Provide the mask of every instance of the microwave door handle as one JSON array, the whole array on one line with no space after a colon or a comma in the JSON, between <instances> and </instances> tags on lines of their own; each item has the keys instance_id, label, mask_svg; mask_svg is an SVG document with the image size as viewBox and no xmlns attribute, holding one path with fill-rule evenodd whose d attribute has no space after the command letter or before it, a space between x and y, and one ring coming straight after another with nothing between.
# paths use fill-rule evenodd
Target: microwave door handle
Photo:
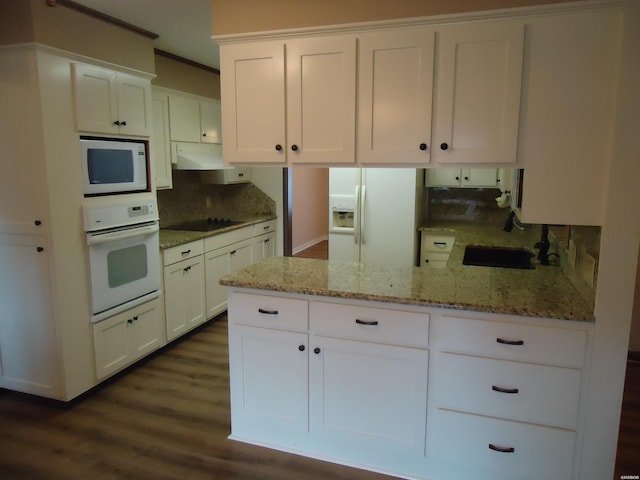
<instances>
[{"instance_id":1,"label":"microwave door handle","mask_svg":"<svg viewBox=\"0 0 640 480\"><path fill-rule=\"evenodd\" d=\"M152 234L159 231L159 228L157 224L150 225L112 232L104 233L95 233L87 235L87 245L95 245L115 241L138 236Z\"/></svg>"}]
</instances>

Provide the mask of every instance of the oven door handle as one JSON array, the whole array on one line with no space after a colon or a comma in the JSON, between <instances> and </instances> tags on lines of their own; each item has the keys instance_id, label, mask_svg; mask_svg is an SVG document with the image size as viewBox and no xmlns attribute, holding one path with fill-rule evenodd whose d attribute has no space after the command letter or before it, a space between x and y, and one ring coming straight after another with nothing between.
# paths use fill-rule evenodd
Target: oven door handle
<instances>
[{"instance_id":1,"label":"oven door handle","mask_svg":"<svg viewBox=\"0 0 640 480\"><path fill-rule=\"evenodd\" d=\"M87 235L87 245L95 245L115 241L121 240L133 237L147 235L155 233L159 231L159 227L157 223L154 224L122 230L100 233L92 233Z\"/></svg>"}]
</instances>

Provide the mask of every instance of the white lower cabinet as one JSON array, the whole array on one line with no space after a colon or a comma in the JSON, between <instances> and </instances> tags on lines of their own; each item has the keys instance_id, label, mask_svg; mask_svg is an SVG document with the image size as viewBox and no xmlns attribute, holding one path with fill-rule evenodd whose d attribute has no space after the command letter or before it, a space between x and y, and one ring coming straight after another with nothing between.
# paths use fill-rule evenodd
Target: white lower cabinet
<instances>
[{"instance_id":1,"label":"white lower cabinet","mask_svg":"<svg viewBox=\"0 0 640 480\"><path fill-rule=\"evenodd\" d=\"M97 323L93 325L96 363L96 375L99 380L105 378L150 353L165 345L166 341L160 299L156 299L141 305Z\"/></svg>"},{"instance_id":2,"label":"white lower cabinet","mask_svg":"<svg viewBox=\"0 0 640 480\"><path fill-rule=\"evenodd\" d=\"M229 333L232 439L407 478L438 480L478 479L553 480L575 480L576 445L580 443L584 361L591 327L585 324L513 316L448 310L290 294L239 289L229 289Z\"/></svg>"},{"instance_id":3,"label":"white lower cabinet","mask_svg":"<svg viewBox=\"0 0 640 480\"><path fill-rule=\"evenodd\" d=\"M427 344L428 314L331 303L309 301L305 299L253 294L231 291L229 303L229 321L232 428L232 438L296 451L361 467L392 472L415 471L424 459L427 397L428 355Z\"/></svg>"},{"instance_id":4,"label":"white lower cabinet","mask_svg":"<svg viewBox=\"0 0 640 480\"><path fill-rule=\"evenodd\" d=\"M165 309L167 340L172 340L192 329L206 320L204 259L203 254L203 240L199 240L163 251L164 269ZM185 259L175 261L180 258Z\"/></svg>"},{"instance_id":5,"label":"white lower cabinet","mask_svg":"<svg viewBox=\"0 0 640 480\"><path fill-rule=\"evenodd\" d=\"M583 368L588 336L587 328L579 324L566 322L568 327L547 324L541 319L525 319L501 315L482 315L469 312L469 318L446 314L434 315L431 325L431 372L426 455L441 474L441 478L509 479L528 480L540 479L551 480L572 479L574 459L579 429Z\"/></svg>"}]
</instances>

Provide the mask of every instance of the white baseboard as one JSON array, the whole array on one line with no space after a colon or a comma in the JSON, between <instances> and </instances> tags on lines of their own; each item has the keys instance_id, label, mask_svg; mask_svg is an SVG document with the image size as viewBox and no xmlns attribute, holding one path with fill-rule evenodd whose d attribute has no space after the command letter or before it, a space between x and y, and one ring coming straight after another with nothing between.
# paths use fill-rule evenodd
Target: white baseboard
<instances>
[{"instance_id":1,"label":"white baseboard","mask_svg":"<svg viewBox=\"0 0 640 480\"><path fill-rule=\"evenodd\" d=\"M292 249L292 254L294 255L320 242L328 240L328 235L323 235L325 236L322 236L307 242L304 244L297 246Z\"/></svg>"}]
</instances>

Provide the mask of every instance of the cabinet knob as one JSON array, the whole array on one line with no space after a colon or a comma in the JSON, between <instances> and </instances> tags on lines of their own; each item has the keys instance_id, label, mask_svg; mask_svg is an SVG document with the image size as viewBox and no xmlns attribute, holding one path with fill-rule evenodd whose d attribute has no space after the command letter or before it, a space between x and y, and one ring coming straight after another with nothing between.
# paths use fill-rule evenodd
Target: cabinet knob
<instances>
[{"instance_id":1,"label":"cabinet knob","mask_svg":"<svg viewBox=\"0 0 640 480\"><path fill-rule=\"evenodd\" d=\"M298 347L299 351L303 352L305 350L305 346L303 345L301 345Z\"/></svg>"},{"instance_id":2,"label":"cabinet knob","mask_svg":"<svg viewBox=\"0 0 640 480\"><path fill-rule=\"evenodd\" d=\"M39 220L35 220L34 222L35 226L39 226L43 223Z\"/></svg>"},{"instance_id":3,"label":"cabinet knob","mask_svg":"<svg viewBox=\"0 0 640 480\"><path fill-rule=\"evenodd\" d=\"M449 147L450 146L446 143L441 143L440 148L444 151L448 149Z\"/></svg>"},{"instance_id":4,"label":"cabinet knob","mask_svg":"<svg viewBox=\"0 0 640 480\"><path fill-rule=\"evenodd\" d=\"M282 146L280 144L276 144L275 146L275 150L280 151L282 150Z\"/></svg>"},{"instance_id":5,"label":"cabinet knob","mask_svg":"<svg viewBox=\"0 0 640 480\"><path fill-rule=\"evenodd\" d=\"M314 352L315 354L319 354L321 350L319 349L321 348L318 347L314 348Z\"/></svg>"},{"instance_id":6,"label":"cabinet knob","mask_svg":"<svg viewBox=\"0 0 640 480\"><path fill-rule=\"evenodd\" d=\"M120 121L120 126L126 126L127 124L127 122L126 121L122 121L121 123Z\"/></svg>"},{"instance_id":7,"label":"cabinet knob","mask_svg":"<svg viewBox=\"0 0 640 480\"><path fill-rule=\"evenodd\" d=\"M120 122L117 120L113 122L114 125L119 126L120 126Z\"/></svg>"},{"instance_id":8,"label":"cabinet knob","mask_svg":"<svg viewBox=\"0 0 640 480\"><path fill-rule=\"evenodd\" d=\"M467 176L465 176L464 179L465 181L469 181L469 177Z\"/></svg>"},{"instance_id":9,"label":"cabinet knob","mask_svg":"<svg viewBox=\"0 0 640 480\"><path fill-rule=\"evenodd\" d=\"M133 322L133 319L127 319L127 323L130 324L134 323Z\"/></svg>"},{"instance_id":10,"label":"cabinet knob","mask_svg":"<svg viewBox=\"0 0 640 480\"><path fill-rule=\"evenodd\" d=\"M133 319L135 321L139 320L138 319L138 316L134 316Z\"/></svg>"},{"instance_id":11,"label":"cabinet knob","mask_svg":"<svg viewBox=\"0 0 640 480\"><path fill-rule=\"evenodd\" d=\"M294 143L291 147L291 150L294 151L298 151L298 146L295 144Z\"/></svg>"},{"instance_id":12,"label":"cabinet knob","mask_svg":"<svg viewBox=\"0 0 640 480\"><path fill-rule=\"evenodd\" d=\"M419 145L419 149L423 151L426 150L427 150L427 145L426 143L422 143Z\"/></svg>"},{"instance_id":13,"label":"cabinet knob","mask_svg":"<svg viewBox=\"0 0 640 480\"><path fill-rule=\"evenodd\" d=\"M459 175L458 177L457 175L455 178L456 181L459 181L460 179Z\"/></svg>"},{"instance_id":14,"label":"cabinet knob","mask_svg":"<svg viewBox=\"0 0 640 480\"><path fill-rule=\"evenodd\" d=\"M43 252L44 250L44 248L42 247L37 247L37 252Z\"/></svg>"}]
</instances>

